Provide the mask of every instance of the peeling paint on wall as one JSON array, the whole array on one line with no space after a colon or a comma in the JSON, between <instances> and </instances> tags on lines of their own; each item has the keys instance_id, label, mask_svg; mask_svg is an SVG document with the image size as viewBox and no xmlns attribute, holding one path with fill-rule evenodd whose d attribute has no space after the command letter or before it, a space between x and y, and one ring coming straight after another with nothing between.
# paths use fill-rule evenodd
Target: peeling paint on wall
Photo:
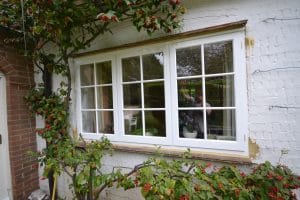
<instances>
[{"instance_id":1,"label":"peeling paint on wall","mask_svg":"<svg viewBox=\"0 0 300 200\"><path fill-rule=\"evenodd\" d=\"M258 145L253 139L249 138L249 155L250 159L254 159L257 158L258 154L259 156L260 150L260 149Z\"/></svg>"},{"instance_id":2,"label":"peeling paint on wall","mask_svg":"<svg viewBox=\"0 0 300 200\"><path fill-rule=\"evenodd\" d=\"M253 38L247 37L245 39L245 44L247 48L253 48L255 43L255 40Z\"/></svg>"}]
</instances>

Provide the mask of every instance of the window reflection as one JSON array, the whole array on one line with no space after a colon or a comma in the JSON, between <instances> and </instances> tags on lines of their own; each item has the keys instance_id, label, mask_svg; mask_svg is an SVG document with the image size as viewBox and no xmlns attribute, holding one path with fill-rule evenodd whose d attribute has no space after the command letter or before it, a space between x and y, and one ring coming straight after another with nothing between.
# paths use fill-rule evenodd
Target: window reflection
<instances>
[{"instance_id":1,"label":"window reflection","mask_svg":"<svg viewBox=\"0 0 300 200\"><path fill-rule=\"evenodd\" d=\"M122 59L122 70L123 82L135 81L139 81L141 79L140 76L140 58L141 57L138 56L134 57L126 58Z\"/></svg>"},{"instance_id":2,"label":"window reflection","mask_svg":"<svg viewBox=\"0 0 300 200\"><path fill-rule=\"evenodd\" d=\"M204 51L205 69L205 73L208 74L212 74L223 73L232 72L233 70L233 58L232 41L225 41L223 42L213 43L204 45Z\"/></svg>"},{"instance_id":3,"label":"window reflection","mask_svg":"<svg viewBox=\"0 0 300 200\"><path fill-rule=\"evenodd\" d=\"M97 108L100 109L112 109L113 107L112 89L112 87L110 86L103 86L101 87L97 87Z\"/></svg>"},{"instance_id":4,"label":"window reflection","mask_svg":"<svg viewBox=\"0 0 300 200\"><path fill-rule=\"evenodd\" d=\"M176 50L176 59L177 71L177 75L178 77L187 76L201 75L202 74L201 61L201 47L200 45L198 46L185 48L179 49Z\"/></svg>"},{"instance_id":5,"label":"window reflection","mask_svg":"<svg viewBox=\"0 0 300 200\"><path fill-rule=\"evenodd\" d=\"M89 65L84 65L80 66L80 78L81 86L95 85L94 84L94 69L93 64L87 64Z\"/></svg>"},{"instance_id":6,"label":"window reflection","mask_svg":"<svg viewBox=\"0 0 300 200\"><path fill-rule=\"evenodd\" d=\"M126 110L128 111L124 111L124 115L125 133L127 135L137 135L142 136L143 134L142 118L142 114L141 111L135 110Z\"/></svg>"},{"instance_id":7,"label":"window reflection","mask_svg":"<svg viewBox=\"0 0 300 200\"><path fill-rule=\"evenodd\" d=\"M81 107L84 109L94 109L95 107L95 94L94 87L90 87L88 88L82 88L81 91Z\"/></svg>"},{"instance_id":8,"label":"window reflection","mask_svg":"<svg viewBox=\"0 0 300 200\"><path fill-rule=\"evenodd\" d=\"M208 139L223 140L236 140L235 121L235 110L212 110L211 115L207 116L207 135Z\"/></svg>"},{"instance_id":9,"label":"window reflection","mask_svg":"<svg viewBox=\"0 0 300 200\"><path fill-rule=\"evenodd\" d=\"M145 135L148 136L164 137L166 136L165 123L165 112L163 111L145 111L145 126L146 130Z\"/></svg>"},{"instance_id":10,"label":"window reflection","mask_svg":"<svg viewBox=\"0 0 300 200\"><path fill-rule=\"evenodd\" d=\"M108 62L104 62L98 63L96 65L97 83L98 84L107 84L112 83L112 76L111 65L111 61L106 61Z\"/></svg>"},{"instance_id":11,"label":"window reflection","mask_svg":"<svg viewBox=\"0 0 300 200\"><path fill-rule=\"evenodd\" d=\"M82 114L82 131L88 133L96 133L96 116L94 111L83 111Z\"/></svg>"},{"instance_id":12,"label":"window reflection","mask_svg":"<svg viewBox=\"0 0 300 200\"><path fill-rule=\"evenodd\" d=\"M82 132L94 133L98 132L101 133L112 134L114 133L113 114L113 108L112 85L111 61L97 63L94 67L94 64L84 65L80 66L80 74L81 86L85 86L81 88L81 107L83 110L81 111L82 115ZM100 109L112 109L109 111L104 111ZM95 84L94 80L95 75L97 87ZM84 110L88 108L90 110ZM98 131L97 128L97 123L98 125ZM96 72L96 77L95 74L95 70Z\"/></svg>"},{"instance_id":13,"label":"window reflection","mask_svg":"<svg viewBox=\"0 0 300 200\"><path fill-rule=\"evenodd\" d=\"M181 110L183 111L179 111L179 136L182 138L196 138L203 139L204 137L204 123L203 110Z\"/></svg>"},{"instance_id":14,"label":"window reflection","mask_svg":"<svg viewBox=\"0 0 300 200\"><path fill-rule=\"evenodd\" d=\"M228 107L235 107L234 96L234 75L223 73L228 73L233 72L233 60L232 41L222 41L224 42L213 43L204 45L204 74L201 74L201 46L177 49L176 53L177 77L181 77L177 81L178 102L179 112L179 137L184 138L202 138L221 140L235 140L235 109L228 110ZM187 107L195 108L193 110L182 110ZM192 79L189 76L198 76ZM203 87L203 82L205 82L205 87ZM207 75L212 74L214 75L207 76ZM219 109L213 109L217 107Z\"/></svg>"},{"instance_id":15,"label":"window reflection","mask_svg":"<svg viewBox=\"0 0 300 200\"><path fill-rule=\"evenodd\" d=\"M112 134L114 133L113 118L113 112L111 111L98 111L98 128L100 133Z\"/></svg>"},{"instance_id":16,"label":"window reflection","mask_svg":"<svg viewBox=\"0 0 300 200\"><path fill-rule=\"evenodd\" d=\"M164 82L150 82L148 83L144 83L144 95L145 107L148 108L162 108L165 106L164 95Z\"/></svg>"},{"instance_id":17,"label":"window reflection","mask_svg":"<svg viewBox=\"0 0 300 200\"><path fill-rule=\"evenodd\" d=\"M163 67L163 53L161 52L159 53L144 55L142 56L143 64L143 76L144 80L159 79L163 78L164 74Z\"/></svg>"},{"instance_id":18,"label":"window reflection","mask_svg":"<svg viewBox=\"0 0 300 200\"><path fill-rule=\"evenodd\" d=\"M164 78L164 56L162 52L150 54L122 59L123 89L124 120L125 130L126 135L155 136L166 137L165 122L165 111L154 110L156 108L165 108L165 90L163 78ZM144 110L149 108L153 109L150 111ZM142 65L140 65L140 60L142 61ZM135 81L135 83L127 83ZM142 77L140 76L142 71Z\"/></svg>"},{"instance_id":19,"label":"window reflection","mask_svg":"<svg viewBox=\"0 0 300 200\"><path fill-rule=\"evenodd\" d=\"M222 76L207 78L205 83L206 85L206 101L210 103L211 106L216 107L229 107L234 106L235 102L234 101L234 84L233 75L229 75L227 76Z\"/></svg>"},{"instance_id":20,"label":"window reflection","mask_svg":"<svg viewBox=\"0 0 300 200\"><path fill-rule=\"evenodd\" d=\"M196 106L204 107L202 106L203 102L202 98L199 102L199 99L196 98L196 96L202 96L203 92L202 91L202 79L200 78L196 78L198 79L188 79L178 80L178 103L179 107L194 107L196 103L197 104L202 104Z\"/></svg>"},{"instance_id":21,"label":"window reflection","mask_svg":"<svg viewBox=\"0 0 300 200\"><path fill-rule=\"evenodd\" d=\"M124 84L123 87L123 94L124 104L124 108L141 108L141 88L140 84Z\"/></svg>"}]
</instances>

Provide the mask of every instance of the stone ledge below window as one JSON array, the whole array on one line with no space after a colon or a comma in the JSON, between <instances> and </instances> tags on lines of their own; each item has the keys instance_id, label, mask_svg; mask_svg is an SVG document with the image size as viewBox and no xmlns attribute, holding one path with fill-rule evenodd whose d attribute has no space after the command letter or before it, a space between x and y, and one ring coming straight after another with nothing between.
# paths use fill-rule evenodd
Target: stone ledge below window
<instances>
[{"instance_id":1,"label":"stone ledge below window","mask_svg":"<svg viewBox=\"0 0 300 200\"><path fill-rule=\"evenodd\" d=\"M226 163L232 163L236 164L249 165L253 164L250 157L241 155L227 153L219 152L213 152L203 151L195 149L191 149L191 154L192 158L208 161L212 161ZM149 145L145 145L125 144L113 143L113 148L117 151L127 152L132 153L153 154L158 151L158 147L153 146ZM164 146L159 148L159 152L166 156L171 157L181 157L181 156L186 150L185 148L175 147L170 147Z\"/></svg>"}]
</instances>

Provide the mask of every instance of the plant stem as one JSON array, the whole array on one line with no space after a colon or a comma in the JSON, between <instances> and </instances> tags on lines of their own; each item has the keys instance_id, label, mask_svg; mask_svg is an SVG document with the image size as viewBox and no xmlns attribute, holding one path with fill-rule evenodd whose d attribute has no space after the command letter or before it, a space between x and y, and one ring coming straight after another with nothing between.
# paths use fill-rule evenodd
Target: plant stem
<instances>
[{"instance_id":1,"label":"plant stem","mask_svg":"<svg viewBox=\"0 0 300 200\"><path fill-rule=\"evenodd\" d=\"M55 198L56 194L55 196L56 192L57 180L57 175L54 175L54 182L53 189L52 200L55 200Z\"/></svg>"},{"instance_id":2,"label":"plant stem","mask_svg":"<svg viewBox=\"0 0 300 200\"><path fill-rule=\"evenodd\" d=\"M93 183L94 171L90 166L90 170L88 184L89 189L88 196L87 200L93 200Z\"/></svg>"}]
</instances>

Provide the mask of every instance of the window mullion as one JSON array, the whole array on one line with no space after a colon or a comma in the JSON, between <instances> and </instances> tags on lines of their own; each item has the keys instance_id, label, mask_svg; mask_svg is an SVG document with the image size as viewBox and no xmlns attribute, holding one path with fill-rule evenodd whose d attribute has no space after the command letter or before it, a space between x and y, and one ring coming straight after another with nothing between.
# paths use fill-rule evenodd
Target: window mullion
<instances>
[{"instance_id":1,"label":"window mullion","mask_svg":"<svg viewBox=\"0 0 300 200\"><path fill-rule=\"evenodd\" d=\"M77 96L77 100L76 102L77 106L77 110L79 110L79 112L77 112L77 122L79 126L79 133L80 133L84 132L82 131L83 127L82 118L82 110L81 101L82 103L81 94L81 79L80 70L81 66L77 67L76 68L76 74L77 80L76 84L79 89Z\"/></svg>"},{"instance_id":2,"label":"window mullion","mask_svg":"<svg viewBox=\"0 0 300 200\"><path fill-rule=\"evenodd\" d=\"M141 84L140 82L141 86L141 105L142 103L141 107L142 117L143 136L145 136L145 119L144 104L144 91L143 76L143 63L142 56L140 56L140 72Z\"/></svg>"},{"instance_id":3,"label":"window mullion","mask_svg":"<svg viewBox=\"0 0 300 200\"><path fill-rule=\"evenodd\" d=\"M94 86L95 101L95 108L96 120L95 124L96 122L96 134L100 133L99 132L98 121L98 110L97 112L98 106L98 102L97 104L98 100L97 89L96 85L97 81L96 72L96 63L94 63L94 71L93 69L94 73L94 84L93 88Z\"/></svg>"},{"instance_id":4,"label":"window mullion","mask_svg":"<svg viewBox=\"0 0 300 200\"><path fill-rule=\"evenodd\" d=\"M123 93L122 74L122 67L120 58L116 56L115 58L114 56L115 63L113 76L115 84L115 89L114 96L116 97L115 99L115 103L116 107L114 107L116 115L117 116L114 116L116 123L116 127L115 134L119 137L123 136L124 130L123 108Z\"/></svg>"},{"instance_id":5,"label":"window mullion","mask_svg":"<svg viewBox=\"0 0 300 200\"><path fill-rule=\"evenodd\" d=\"M202 43L201 48L201 58L202 66L201 64L202 68L202 87L203 93L202 91L203 99L203 121L204 137L205 141L207 138L207 121L206 117L207 119L206 111L207 107L206 109L206 95L205 78L205 69L204 52L204 46Z\"/></svg>"},{"instance_id":6,"label":"window mullion","mask_svg":"<svg viewBox=\"0 0 300 200\"><path fill-rule=\"evenodd\" d=\"M171 110L172 114L171 117L172 125L171 130L172 128L172 133L176 133L171 135L172 137L172 144L178 144L179 134L179 117L178 112L179 114L178 99L178 81L177 72L176 49L174 45L171 45L170 54L169 52L170 60L170 74L171 78L170 83L171 93L172 97L170 101L171 103ZM172 87L172 84L174 84L174 87Z\"/></svg>"}]
</instances>

